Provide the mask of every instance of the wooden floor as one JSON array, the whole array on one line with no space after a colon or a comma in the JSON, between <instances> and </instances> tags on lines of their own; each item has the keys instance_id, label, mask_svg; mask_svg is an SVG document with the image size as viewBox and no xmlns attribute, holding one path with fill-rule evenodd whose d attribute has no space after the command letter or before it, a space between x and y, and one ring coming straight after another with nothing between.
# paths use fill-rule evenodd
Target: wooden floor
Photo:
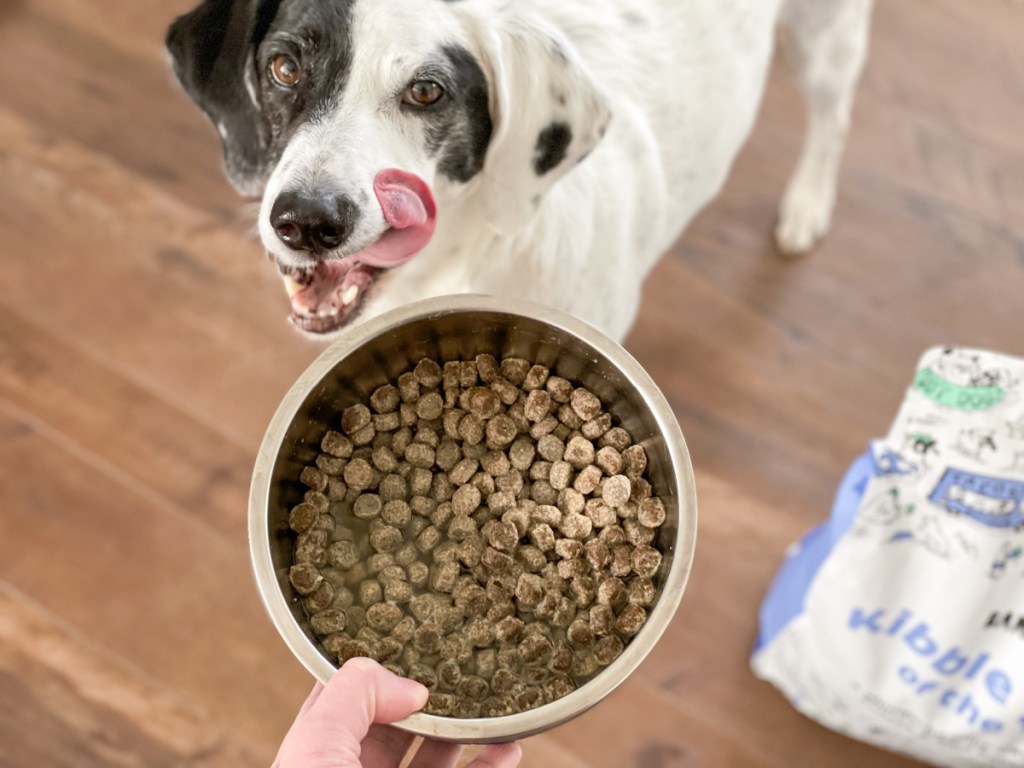
<instances>
[{"instance_id":1,"label":"wooden floor","mask_svg":"<svg viewBox=\"0 0 1024 768\"><path fill-rule=\"evenodd\" d=\"M160 43L168 21L193 0L5 0L0 12L0 322L0 766L53 766L266 766L312 681L276 636L258 601L250 573L245 535L247 482L258 442L281 395L320 350L286 325L284 294L251 234L252 215L223 181L215 132L173 84ZM677 412L695 460L701 515L697 562L682 607L665 637L634 678L590 714L525 744L525 766L761 767L904 766L913 764L831 733L797 715L773 689L753 678L747 665L759 602L786 546L824 516L844 467L891 419L918 354L931 344L964 342L1024 355L1024 5L1006 0L878 0L868 69L859 96L832 235L812 257L789 264L773 255L769 237L777 201L799 145L803 112L783 69L774 70L762 117L725 190L656 269L628 346L663 388Z\"/></svg>"}]
</instances>

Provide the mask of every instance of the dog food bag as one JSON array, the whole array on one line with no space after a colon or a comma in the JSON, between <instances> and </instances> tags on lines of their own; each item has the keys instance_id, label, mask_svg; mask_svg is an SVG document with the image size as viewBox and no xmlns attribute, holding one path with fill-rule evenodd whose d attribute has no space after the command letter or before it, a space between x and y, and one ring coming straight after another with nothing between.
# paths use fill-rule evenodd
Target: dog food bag
<instances>
[{"instance_id":1,"label":"dog food bag","mask_svg":"<svg viewBox=\"0 0 1024 768\"><path fill-rule=\"evenodd\" d=\"M1024 766L1024 361L982 350L935 348L924 354L889 433L852 464L838 490L830 519L791 548L760 609L760 631L752 659L754 673L775 685L804 714L847 735L941 766Z\"/></svg>"}]
</instances>

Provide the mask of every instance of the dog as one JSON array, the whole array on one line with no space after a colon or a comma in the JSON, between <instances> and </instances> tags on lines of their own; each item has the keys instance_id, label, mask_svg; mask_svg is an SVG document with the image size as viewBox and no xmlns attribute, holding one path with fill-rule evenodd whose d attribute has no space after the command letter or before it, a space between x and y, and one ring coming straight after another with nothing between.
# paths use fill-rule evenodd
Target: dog
<instances>
[{"instance_id":1,"label":"dog","mask_svg":"<svg viewBox=\"0 0 1024 768\"><path fill-rule=\"evenodd\" d=\"M295 326L312 335L329 336L355 321L421 298L467 292L525 297L570 312L621 341L635 320L645 276L693 217L719 190L756 117L779 27L809 109L805 144L781 204L776 239L782 253L801 254L812 248L829 227L853 95L866 55L872 0L453 0L207 0L172 23L165 40L174 71L183 88L217 127L229 179L242 195L261 196L258 235L283 276Z\"/></svg>"}]
</instances>

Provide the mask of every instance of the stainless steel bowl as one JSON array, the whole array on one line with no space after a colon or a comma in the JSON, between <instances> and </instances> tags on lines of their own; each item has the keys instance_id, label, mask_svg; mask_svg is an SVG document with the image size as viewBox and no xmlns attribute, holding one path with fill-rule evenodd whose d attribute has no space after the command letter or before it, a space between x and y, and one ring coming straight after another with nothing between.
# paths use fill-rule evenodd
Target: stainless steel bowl
<instances>
[{"instance_id":1,"label":"stainless steel bowl","mask_svg":"<svg viewBox=\"0 0 1024 768\"><path fill-rule=\"evenodd\" d=\"M696 505L693 473L684 437L664 397L640 365L619 345L589 325L563 313L527 302L464 294L418 302L357 325L345 332L302 374L283 399L264 437L255 466L249 501L249 527L251 554L259 592L279 633L302 664L319 680L326 683L335 669L312 634L306 616L288 580L293 540L288 528L288 511L301 500L303 489L297 479L303 466L315 460L321 438L328 426L336 429L343 408L366 399L375 388L394 379L424 357L445 361L489 353L498 358L514 355L549 366L558 375L577 381L598 395L621 425L647 450L649 479L669 512L658 543L665 555L656 582L659 591L647 622L618 659L570 695L529 711L495 718L461 719L416 713L396 724L402 729L424 736L467 743L501 742L529 736L567 721L598 703L630 675L659 639L677 608L691 568L696 534Z\"/></svg>"}]
</instances>

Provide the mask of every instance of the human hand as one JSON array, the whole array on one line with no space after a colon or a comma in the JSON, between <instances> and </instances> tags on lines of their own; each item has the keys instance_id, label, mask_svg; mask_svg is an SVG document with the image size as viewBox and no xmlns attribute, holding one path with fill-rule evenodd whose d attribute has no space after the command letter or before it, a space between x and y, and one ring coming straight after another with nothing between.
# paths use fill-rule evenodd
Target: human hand
<instances>
[{"instance_id":1,"label":"human hand","mask_svg":"<svg viewBox=\"0 0 1024 768\"><path fill-rule=\"evenodd\" d=\"M394 674L368 658L358 657L344 663L325 687L317 682L285 737L272 768L398 768L414 740L413 735L387 725L418 711L427 703L428 690L420 684ZM463 749L462 745L426 739L407 768L454 768ZM488 745L466 768L516 768L521 758L521 749L516 743Z\"/></svg>"}]
</instances>

